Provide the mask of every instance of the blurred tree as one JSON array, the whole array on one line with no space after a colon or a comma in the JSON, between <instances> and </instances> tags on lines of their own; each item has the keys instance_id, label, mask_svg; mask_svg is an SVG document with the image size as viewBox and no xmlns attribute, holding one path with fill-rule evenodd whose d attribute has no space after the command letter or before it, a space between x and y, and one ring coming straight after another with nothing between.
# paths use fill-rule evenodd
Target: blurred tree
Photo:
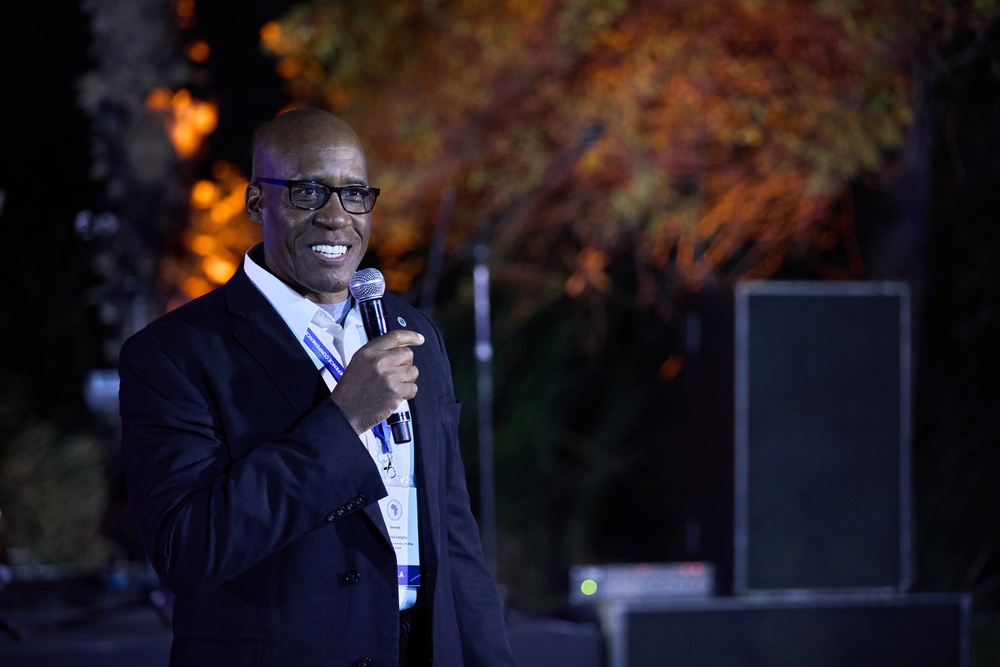
<instances>
[{"instance_id":1,"label":"blurred tree","mask_svg":"<svg viewBox=\"0 0 1000 667\"><path fill-rule=\"evenodd\" d=\"M106 456L103 444L95 434L84 432L63 432L54 424L46 422L22 423L20 432L8 441L0 452L0 560L17 565L31 565L49 563L94 567L106 564L112 550L112 543L101 530L109 489L105 472Z\"/></svg>"},{"instance_id":2,"label":"blurred tree","mask_svg":"<svg viewBox=\"0 0 1000 667\"><path fill-rule=\"evenodd\" d=\"M92 269L99 279L90 296L106 329L104 351L106 364L116 365L118 350L125 338L163 310L164 293L157 279L160 256L180 248L175 239L187 220L191 159L197 156L202 137L214 128L214 113L211 106L193 99L184 86L196 78L196 69L181 48L182 29L190 23L194 3L141 0L126 5L108 0L84 0L80 6L91 16L91 49L96 66L78 79L79 105L91 122L91 177L103 186L103 212L84 211L77 218L77 232L92 245Z\"/></svg>"},{"instance_id":3,"label":"blurred tree","mask_svg":"<svg viewBox=\"0 0 1000 667\"><path fill-rule=\"evenodd\" d=\"M854 176L880 167L885 151L899 146L912 115L912 87L907 75L918 18L914 3L903 0L857 3L756 0L685 1L676 3L603 1L310 3L294 8L282 22L264 26L263 41L276 55L294 101L329 108L346 116L368 140L381 186L394 195L382 204L374 244L393 286L403 290L420 270L443 193L455 193L447 246L453 252L479 236L489 237L498 277L548 298L608 293L614 286L605 269L616 255L627 254L646 272L636 298L649 304L672 292L656 287L680 282L690 288L773 274L787 259L806 257L841 243L853 248L852 221L833 216L831 207ZM827 276L859 276L862 259L852 250L846 265L821 267Z\"/></svg>"}]
</instances>

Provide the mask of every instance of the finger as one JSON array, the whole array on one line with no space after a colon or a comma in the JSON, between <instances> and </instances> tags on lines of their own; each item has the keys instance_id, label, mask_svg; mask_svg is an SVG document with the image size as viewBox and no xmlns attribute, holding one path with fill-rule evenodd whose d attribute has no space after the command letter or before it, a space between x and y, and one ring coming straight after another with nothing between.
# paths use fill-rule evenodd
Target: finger
<instances>
[{"instance_id":1,"label":"finger","mask_svg":"<svg viewBox=\"0 0 1000 667\"><path fill-rule=\"evenodd\" d=\"M398 367L408 366L413 364L415 356L413 351L409 346L381 349L377 346L373 345L369 351L375 367L380 373L391 373ZM357 354L354 358L358 358Z\"/></svg>"},{"instance_id":2,"label":"finger","mask_svg":"<svg viewBox=\"0 0 1000 667\"><path fill-rule=\"evenodd\" d=\"M397 348L390 353L391 357L398 366L412 366L414 361L415 356L413 350L408 346L405 347Z\"/></svg>"},{"instance_id":3,"label":"finger","mask_svg":"<svg viewBox=\"0 0 1000 667\"><path fill-rule=\"evenodd\" d=\"M410 400L414 399L418 392L418 385L415 383L409 383L405 385L405 390L403 393L402 398L405 400Z\"/></svg>"},{"instance_id":4,"label":"finger","mask_svg":"<svg viewBox=\"0 0 1000 667\"><path fill-rule=\"evenodd\" d=\"M419 371L417 367L411 364L412 365L406 365L401 368L399 372L399 378L402 383L415 383L419 375Z\"/></svg>"},{"instance_id":5,"label":"finger","mask_svg":"<svg viewBox=\"0 0 1000 667\"><path fill-rule=\"evenodd\" d=\"M423 344L425 340L424 336L417 332L406 330L392 330L375 340L382 340L387 344L387 348L418 346Z\"/></svg>"}]
</instances>

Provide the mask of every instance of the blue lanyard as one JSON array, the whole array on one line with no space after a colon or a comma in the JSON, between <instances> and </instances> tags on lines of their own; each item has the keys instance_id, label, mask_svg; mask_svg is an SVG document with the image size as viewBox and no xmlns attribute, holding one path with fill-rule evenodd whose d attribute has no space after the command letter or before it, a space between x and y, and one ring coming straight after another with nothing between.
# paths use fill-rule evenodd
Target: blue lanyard
<instances>
[{"instance_id":1,"label":"blue lanyard","mask_svg":"<svg viewBox=\"0 0 1000 667\"><path fill-rule=\"evenodd\" d=\"M336 381L340 381L345 371L344 367L341 363L316 336L308 327L303 341L316 355L333 376ZM372 432L380 443L384 454L392 454L392 446L385 420L371 428Z\"/></svg>"}]
</instances>

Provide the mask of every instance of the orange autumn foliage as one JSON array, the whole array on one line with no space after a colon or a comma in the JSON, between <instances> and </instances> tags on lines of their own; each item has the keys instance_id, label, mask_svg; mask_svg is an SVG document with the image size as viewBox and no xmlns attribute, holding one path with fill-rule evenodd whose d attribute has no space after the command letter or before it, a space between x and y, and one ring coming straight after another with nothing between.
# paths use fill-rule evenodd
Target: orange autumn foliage
<instances>
[{"instance_id":1,"label":"orange autumn foliage","mask_svg":"<svg viewBox=\"0 0 1000 667\"><path fill-rule=\"evenodd\" d=\"M396 289L405 289L420 269L436 224L448 224L447 252L462 252L474 238L488 238L497 277L531 288L558 283L571 295L606 294L611 287L606 269L614 257L631 256L640 269L691 288L772 274L785 260L853 233L831 212L850 180L881 167L886 151L900 146L912 117L913 89L909 74L919 16L913 2L900 0L847 3L795 0L680 0L670 3L647 1L465 0L428 2L373 0L365 2L305 3L261 30L263 44L275 55L296 104L322 106L347 117L367 143L374 183L383 189L372 244ZM456 193L450 219L439 216L442 193Z\"/></svg>"}]
</instances>

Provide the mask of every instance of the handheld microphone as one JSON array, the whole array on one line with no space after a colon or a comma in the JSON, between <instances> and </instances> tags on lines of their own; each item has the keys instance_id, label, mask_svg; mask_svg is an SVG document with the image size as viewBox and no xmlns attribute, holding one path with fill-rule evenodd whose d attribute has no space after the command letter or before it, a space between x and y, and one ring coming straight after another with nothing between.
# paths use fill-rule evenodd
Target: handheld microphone
<instances>
[{"instance_id":1,"label":"handheld microphone","mask_svg":"<svg viewBox=\"0 0 1000 667\"><path fill-rule=\"evenodd\" d=\"M385 291L385 281L381 272L374 268L365 268L356 272L350 281L349 290L352 296L357 300L367 338L371 340L388 332L388 327L385 319L382 301ZM408 410L398 409L386 419L390 427L394 441L398 443L406 443L411 441L411 418Z\"/></svg>"}]
</instances>

